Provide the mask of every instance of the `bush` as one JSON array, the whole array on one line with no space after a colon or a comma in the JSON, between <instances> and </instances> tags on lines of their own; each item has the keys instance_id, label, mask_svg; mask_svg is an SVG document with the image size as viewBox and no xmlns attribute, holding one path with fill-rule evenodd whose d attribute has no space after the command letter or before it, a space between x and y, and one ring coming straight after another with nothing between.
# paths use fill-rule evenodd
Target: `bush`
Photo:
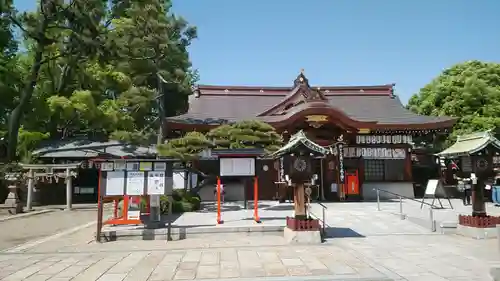
<instances>
[{"instance_id":1,"label":"bush","mask_svg":"<svg viewBox=\"0 0 500 281\"><path fill-rule=\"evenodd\" d=\"M188 192L184 192L184 190L174 190L172 196L173 200L172 205L172 213L181 213L185 212L196 211L200 209L201 205L201 200L199 195ZM161 214L168 214L169 208L169 203L168 196L161 195L160 198L160 210ZM143 197L140 203L140 209L145 212L147 199ZM119 203L119 209L121 213L123 206L123 199Z\"/></svg>"},{"instance_id":2,"label":"bush","mask_svg":"<svg viewBox=\"0 0 500 281\"><path fill-rule=\"evenodd\" d=\"M172 212L174 213L178 213L189 212L193 210L192 204L188 202L184 201L174 201L172 207Z\"/></svg>"},{"instance_id":3,"label":"bush","mask_svg":"<svg viewBox=\"0 0 500 281\"><path fill-rule=\"evenodd\" d=\"M169 205L168 196L166 196L162 195L161 197L160 195L160 210L161 214L168 214L169 209Z\"/></svg>"},{"instance_id":4,"label":"bush","mask_svg":"<svg viewBox=\"0 0 500 281\"><path fill-rule=\"evenodd\" d=\"M174 191L173 189L172 197L174 201L182 201L184 197L185 199L186 193L183 191L185 190L179 189L175 189Z\"/></svg>"},{"instance_id":5,"label":"bush","mask_svg":"<svg viewBox=\"0 0 500 281\"><path fill-rule=\"evenodd\" d=\"M201 199L198 197L191 197L188 202L191 203L192 207L192 211L195 211L200 210L201 206Z\"/></svg>"}]
</instances>

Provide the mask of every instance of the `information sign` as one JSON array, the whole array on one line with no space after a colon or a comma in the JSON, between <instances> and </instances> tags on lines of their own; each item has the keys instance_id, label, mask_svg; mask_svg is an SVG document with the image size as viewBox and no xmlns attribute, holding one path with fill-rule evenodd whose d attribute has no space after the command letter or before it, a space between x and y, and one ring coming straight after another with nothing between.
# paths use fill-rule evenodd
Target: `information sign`
<instances>
[{"instance_id":1,"label":"information sign","mask_svg":"<svg viewBox=\"0 0 500 281\"><path fill-rule=\"evenodd\" d=\"M125 172L121 171L108 171L106 177L105 196L111 196L124 195L125 181Z\"/></svg>"},{"instance_id":2,"label":"information sign","mask_svg":"<svg viewBox=\"0 0 500 281\"><path fill-rule=\"evenodd\" d=\"M145 181L144 176L144 172L141 172L136 171L132 172L127 172L127 176L126 193L128 195L143 195L144 193L144 187Z\"/></svg>"},{"instance_id":3,"label":"information sign","mask_svg":"<svg viewBox=\"0 0 500 281\"><path fill-rule=\"evenodd\" d=\"M149 195L164 195L165 193L165 172L163 171L152 171L148 172L147 193Z\"/></svg>"}]
</instances>

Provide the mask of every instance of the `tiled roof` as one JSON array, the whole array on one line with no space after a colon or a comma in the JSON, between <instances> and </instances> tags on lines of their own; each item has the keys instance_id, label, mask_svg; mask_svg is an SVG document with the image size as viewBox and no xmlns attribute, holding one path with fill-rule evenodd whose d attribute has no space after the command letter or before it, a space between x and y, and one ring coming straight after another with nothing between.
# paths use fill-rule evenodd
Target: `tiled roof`
<instances>
[{"instance_id":1,"label":"tiled roof","mask_svg":"<svg viewBox=\"0 0 500 281\"><path fill-rule=\"evenodd\" d=\"M313 141L309 140L303 131L299 131L299 132L290 137L290 141L278 150L271 154L269 157L273 158L277 158L290 153L294 151L298 146L302 145L308 148L309 150L319 154L325 155L330 153L330 150L317 144Z\"/></svg>"},{"instance_id":2,"label":"tiled roof","mask_svg":"<svg viewBox=\"0 0 500 281\"><path fill-rule=\"evenodd\" d=\"M143 147L130 145L116 141L100 142L85 140L70 140L66 141L59 141L48 144L33 152L33 154L40 158L95 158L102 155L116 157L133 157L135 156L140 157L156 155L156 149L153 147Z\"/></svg>"},{"instance_id":3,"label":"tiled roof","mask_svg":"<svg viewBox=\"0 0 500 281\"><path fill-rule=\"evenodd\" d=\"M436 155L444 157L452 157L465 156L473 154L483 149L491 144L498 149L500 149L500 141L492 135L491 131L487 131L483 132L478 132L467 135L459 136L454 144L448 148L441 152Z\"/></svg>"},{"instance_id":4,"label":"tiled roof","mask_svg":"<svg viewBox=\"0 0 500 281\"><path fill-rule=\"evenodd\" d=\"M296 94L296 88L286 87L245 87L223 86L199 86L197 93L191 97L189 111L185 114L167 119L172 122L189 123L201 120L214 119L221 119L228 122L232 122L247 119L265 120L285 118L286 114L270 116L271 109L283 106L290 97ZM443 122L454 118L425 116L413 113L405 108L397 97L392 95L392 85L382 85L380 86L332 87L310 87L316 91L321 91L330 106L345 113L350 118L356 121L369 121L387 125L408 124L421 124Z\"/></svg>"}]
</instances>

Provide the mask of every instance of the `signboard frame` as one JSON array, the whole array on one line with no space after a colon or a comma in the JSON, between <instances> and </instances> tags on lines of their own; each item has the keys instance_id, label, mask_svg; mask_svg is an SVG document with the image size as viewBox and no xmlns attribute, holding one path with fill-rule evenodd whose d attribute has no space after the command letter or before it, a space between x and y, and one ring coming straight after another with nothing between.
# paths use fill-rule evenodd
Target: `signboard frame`
<instances>
[{"instance_id":1,"label":"signboard frame","mask_svg":"<svg viewBox=\"0 0 500 281\"><path fill-rule=\"evenodd\" d=\"M421 208L422 210L426 198L428 199L432 198L433 199L430 205L432 207L430 208L439 209L443 209L445 208L442 203L439 196L436 195L437 191L441 190L444 196L443 196L448 202L451 209L453 209L453 206L449 197L444 187L441 179L429 179L427 183L421 203ZM439 207L435 205L435 202L437 198L438 204L439 202Z\"/></svg>"},{"instance_id":2,"label":"signboard frame","mask_svg":"<svg viewBox=\"0 0 500 281\"><path fill-rule=\"evenodd\" d=\"M220 173L221 177L229 176L250 177L255 176L256 164L256 157L219 157ZM240 171L240 165L248 165L251 170L245 173ZM228 165L232 166L229 169ZM234 169L237 168L237 170Z\"/></svg>"},{"instance_id":3,"label":"signboard frame","mask_svg":"<svg viewBox=\"0 0 500 281\"><path fill-rule=\"evenodd\" d=\"M102 237L102 227L104 224L121 225L127 225L140 224L144 223L141 219L141 212L133 208L129 210L129 204L134 204L132 196L139 197L154 195L158 200L160 195L172 196L173 190L172 185L168 188L169 183L168 178L173 176L173 169L174 163L178 160L170 159L95 159L92 161L99 162L98 207L96 241L101 243ZM148 173L158 173L163 175L163 194L148 194ZM142 173L143 185L140 194L127 194L127 186L129 179L129 173ZM115 204L114 217L103 221L103 202L105 197L114 198ZM123 189L114 187L111 191L108 186L115 183L107 175L111 173L114 175L121 174L121 179L117 182L123 184ZM118 215L118 205L119 197L123 197L123 214ZM159 202L153 200L149 207L157 207ZM146 164L141 165L142 162L147 162Z\"/></svg>"}]
</instances>

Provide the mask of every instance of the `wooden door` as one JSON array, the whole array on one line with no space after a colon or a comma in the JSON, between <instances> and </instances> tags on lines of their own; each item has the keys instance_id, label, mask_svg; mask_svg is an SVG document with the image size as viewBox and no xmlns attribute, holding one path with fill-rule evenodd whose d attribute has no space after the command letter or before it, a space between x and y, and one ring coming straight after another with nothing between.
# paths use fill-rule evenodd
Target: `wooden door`
<instances>
[{"instance_id":1,"label":"wooden door","mask_svg":"<svg viewBox=\"0 0 500 281\"><path fill-rule=\"evenodd\" d=\"M256 174L258 177L258 194L259 200L273 200L276 198L278 190L275 182L278 181L278 170L276 169L275 160L257 160L256 167ZM248 186L247 198L253 200L254 195L253 190L254 185L253 178Z\"/></svg>"}]
</instances>

